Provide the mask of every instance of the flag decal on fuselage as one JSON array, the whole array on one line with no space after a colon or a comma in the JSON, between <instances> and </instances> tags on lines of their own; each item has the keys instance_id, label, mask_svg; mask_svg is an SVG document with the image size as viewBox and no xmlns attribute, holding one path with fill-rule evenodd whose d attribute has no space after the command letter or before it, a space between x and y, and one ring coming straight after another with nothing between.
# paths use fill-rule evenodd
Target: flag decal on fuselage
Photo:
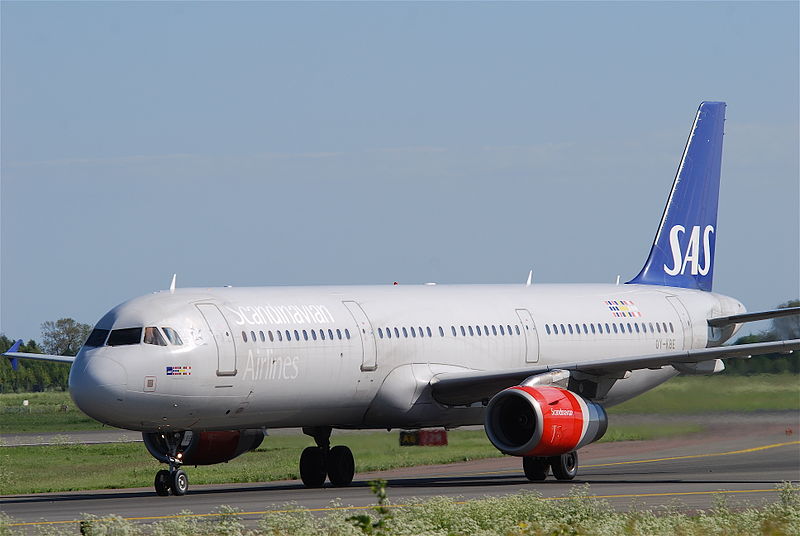
<instances>
[{"instance_id":1,"label":"flag decal on fuselage","mask_svg":"<svg viewBox=\"0 0 800 536\"><path fill-rule=\"evenodd\" d=\"M633 301L629 300L607 300L604 302L614 317L622 318L626 317L637 318L643 316Z\"/></svg>"},{"instance_id":2,"label":"flag decal on fuselage","mask_svg":"<svg viewBox=\"0 0 800 536\"><path fill-rule=\"evenodd\" d=\"M166 366L166 375L179 376L191 375L191 366Z\"/></svg>"}]
</instances>

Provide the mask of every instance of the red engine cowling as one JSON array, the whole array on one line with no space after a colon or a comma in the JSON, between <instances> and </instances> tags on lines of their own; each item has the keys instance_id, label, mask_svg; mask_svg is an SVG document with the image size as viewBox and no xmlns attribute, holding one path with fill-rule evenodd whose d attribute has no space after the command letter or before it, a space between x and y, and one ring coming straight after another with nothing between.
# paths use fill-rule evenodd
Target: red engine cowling
<instances>
[{"instance_id":1,"label":"red engine cowling","mask_svg":"<svg viewBox=\"0 0 800 536\"><path fill-rule=\"evenodd\" d=\"M231 431L210 431L196 432L188 431L182 432L178 440L177 459L185 465L210 465L228 461L246 452L256 449L262 443L264 435L261 430L235 430ZM170 452L169 443L170 438L160 433L143 433L144 443L151 455L160 461L168 463L168 456Z\"/></svg>"},{"instance_id":2,"label":"red engine cowling","mask_svg":"<svg viewBox=\"0 0 800 536\"><path fill-rule=\"evenodd\" d=\"M518 456L553 456L568 453L601 438L607 430L607 416L603 407L565 389L546 386L516 386L501 391L490 400L485 415L485 430L492 444L503 453Z\"/></svg>"}]
</instances>

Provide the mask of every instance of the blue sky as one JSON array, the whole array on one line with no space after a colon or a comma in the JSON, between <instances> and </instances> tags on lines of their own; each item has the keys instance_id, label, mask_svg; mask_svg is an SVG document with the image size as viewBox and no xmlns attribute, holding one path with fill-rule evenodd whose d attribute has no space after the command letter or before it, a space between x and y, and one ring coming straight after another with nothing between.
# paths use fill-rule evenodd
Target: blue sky
<instances>
[{"instance_id":1,"label":"blue sky","mask_svg":"<svg viewBox=\"0 0 800 536\"><path fill-rule=\"evenodd\" d=\"M635 276L646 257L697 105L702 99L728 102L714 290L740 298L750 310L769 308L800 294L798 106L800 60L797 3L303 3L2 3L1 38L0 331L11 337L39 338L39 323L67 315L91 324L118 302L165 287L176 271L179 286L392 283L523 282L531 267L537 282L602 282Z\"/></svg>"}]
</instances>

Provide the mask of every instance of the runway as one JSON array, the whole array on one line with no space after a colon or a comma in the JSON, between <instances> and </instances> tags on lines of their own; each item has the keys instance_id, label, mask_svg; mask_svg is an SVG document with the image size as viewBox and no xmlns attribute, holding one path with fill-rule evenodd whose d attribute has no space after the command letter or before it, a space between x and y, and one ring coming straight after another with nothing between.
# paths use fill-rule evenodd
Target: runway
<instances>
[{"instance_id":1,"label":"runway","mask_svg":"<svg viewBox=\"0 0 800 536\"><path fill-rule=\"evenodd\" d=\"M715 494L724 494L732 506L757 505L776 500L775 487L783 481L800 481L800 442L795 431L776 424L755 426L748 422L747 433L728 427L712 427L705 433L677 439L594 444L580 450L580 472L573 482L561 482L550 479L542 483L530 483L522 475L520 459L508 457L446 465L420 467L358 474L352 486L344 488L305 489L299 481L241 484L192 486L185 497L159 497L149 488L54 493L0 497L0 509L21 524L16 527L23 529L43 522L77 529L77 522L85 512L101 516L114 514L144 523L172 517L184 509L203 515L213 514L220 505L230 505L240 510L245 521L256 521L266 512L298 508L318 512L334 509L332 502L361 509L375 503L367 482L378 477L389 481L388 493L392 503L401 507L429 497L443 495L468 499L533 491L548 500L560 500L588 482L590 496L601 497L618 509L628 509L634 499L640 507L657 507L669 504L690 511L712 507Z\"/></svg>"}]
</instances>

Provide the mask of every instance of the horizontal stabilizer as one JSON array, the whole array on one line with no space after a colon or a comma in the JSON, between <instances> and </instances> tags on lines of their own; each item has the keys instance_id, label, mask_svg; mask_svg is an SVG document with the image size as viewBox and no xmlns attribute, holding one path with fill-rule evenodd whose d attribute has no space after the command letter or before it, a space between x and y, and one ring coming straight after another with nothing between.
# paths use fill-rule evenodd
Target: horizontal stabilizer
<instances>
[{"instance_id":1,"label":"horizontal stabilizer","mask_svg":"<svg viewBox=\"0 0 800 536\"><path fill-rule=\"evenodd\" d=\"M712 327L722 327L727 325L757 321L795 315L800 315L800 307L790 307L766 311L756 312L752 312L736 315L714 318L708 320L708 325Z\"/></svg>"},{"instance_id":2,"label":"horizontal stabilizer","mask_svg":"<svg viewBox=\"0 0 800 536\"><path fill-rule=\"evenodd\" d=\"M431 380L432 396L438 402L447 405L465 405L489 399L503 389L517 385L531 376L555 370L563 370L576 371L598 376L621 376L625 371L650 368L658 368L675 364L698 363L704 361L723 358L737 358L774 353L790 353L800 349L800 339L788 340L678 351L667 353L604 359L584 362L556 363L551 365L503 371L499 372L473 371L438 374Z\"/></svg>"}]
</instances>

